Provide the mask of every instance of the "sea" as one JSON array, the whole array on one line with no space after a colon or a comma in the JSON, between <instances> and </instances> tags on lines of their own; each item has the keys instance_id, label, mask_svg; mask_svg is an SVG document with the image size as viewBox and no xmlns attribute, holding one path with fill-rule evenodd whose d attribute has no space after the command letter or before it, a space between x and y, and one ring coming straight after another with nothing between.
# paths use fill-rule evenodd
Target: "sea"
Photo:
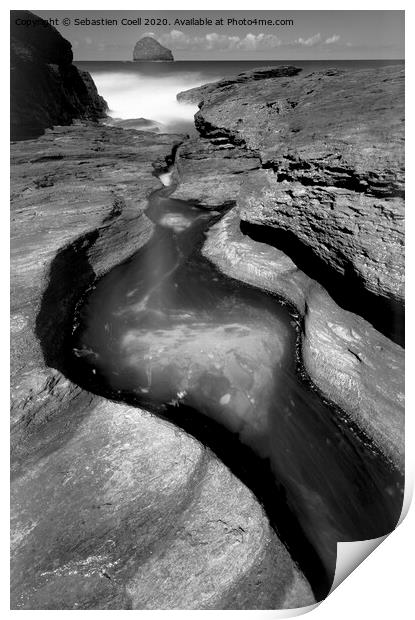
<instances>
[{"instance_id":1,"label":"sea","mask_svg":"<svg viewBox=\"0 0 415 620\"><path fill-rule=\"evenodd\" d=\"M80 69L89 71L96 85L99 93L107 101L109 108L109 123L132 128L168 133L185 132L191 134L195 133L193 118L198 109L196 105L179 103L176 98L177 93L192 88L246 71L261 67L293 65L301 68L305 74L334 67L349 69L375 67L404 64L404 60L324 60L296 61L257 60L255 61L186 61L164 62L102 61L79 61L75 63Z\"/></svg>"}]
</instances>

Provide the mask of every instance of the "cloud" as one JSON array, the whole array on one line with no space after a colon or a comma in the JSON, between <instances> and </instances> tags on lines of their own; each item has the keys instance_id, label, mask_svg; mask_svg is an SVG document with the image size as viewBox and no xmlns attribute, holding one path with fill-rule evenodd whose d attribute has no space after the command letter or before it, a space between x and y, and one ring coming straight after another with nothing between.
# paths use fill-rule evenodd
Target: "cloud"
<instances>
[{"instance_id":1,"label":"cloud","mask_svg":"<svg viewBox=\"0 0 415 620\"><path fill-rule=\"evenodd\" d=\"M339 35L334 34L334 35L330 37L325 40L325 44L331 44L335 43L339 41L340 37Z\"/></svg>"},{"instance_id":2,"label":"cloud","mask_svg":"<svg viewBox=\"0 0 415 620\"><path fill-rule=\"evenodd\" d=\"M310 47L318 45L328 45L336 43L340 40L340 35L334 34L323 41L320 33L315 34L306 39L300 37L299 39L295 40L293 44L303 46Z\"/></svg>"},{"instance_id":3,"label":"cloud","mask_svg":"<svg viewBox=\"0 0 415 620\"><path fill-rule=\"evenodd\" d=\"M319 32L318 34L317 34L306 39L300 38L294 42L300 45L305 46L313 46L321 42L321 36Z\"/></svg>"},{"instance_id":4,"label":"cloud","mask_svg":"<svg viewBox=\"0 0 415 620\"><path fill-rule=\"evenodd\" d=\"M151 32L147 32L142 36L148 36L156 38L161 44L175 51L254 51L269 50L278 47L309 47L336 44L340 39L340 35L334 34L327 38L323 39L320 33L315 34L306 38L301 37L295 40L287 41L284 42L275 35L262 33L256 34L249 33L244 36L228 35L213 32L198 36L186 33L180 30L172 30L159 36Z\"/></svg>"},{"instance_id":5,"label":"cloud","mask_svg":"<svg viewBox=\"0 0 415 620\"><path fill-rule=\"evenodd\" d=\"M244 37L218 34L217 32L208 33L202 36L189 35L179 30L173 30L168 33L163 34L157 38L161 44L176 51L183 50L223 51L234 50L261 50L270 49L281 45L281 41L276 35L260 33L256 35L251 33L246 34ZM145 36L154 36L154 33L145 33Z\"/></svg>"}]
</instances>

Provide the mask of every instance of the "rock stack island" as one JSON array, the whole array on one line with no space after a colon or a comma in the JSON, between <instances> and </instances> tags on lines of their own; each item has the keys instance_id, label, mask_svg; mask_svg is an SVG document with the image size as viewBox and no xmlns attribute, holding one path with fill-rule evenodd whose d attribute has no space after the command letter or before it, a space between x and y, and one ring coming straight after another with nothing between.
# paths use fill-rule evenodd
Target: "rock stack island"
<instances>
[{"instance_id":1,"label":"rock stack island","mask_svg":"<svg viewBox=\"0 0 415 620\"><path fill-rule=\"evenodd\" d=\"M167 48L162 45L155 39L151 37L144 37L135 44L133 55L133 61L174 61L172 52Z\"/></svg>"}]
</instances>

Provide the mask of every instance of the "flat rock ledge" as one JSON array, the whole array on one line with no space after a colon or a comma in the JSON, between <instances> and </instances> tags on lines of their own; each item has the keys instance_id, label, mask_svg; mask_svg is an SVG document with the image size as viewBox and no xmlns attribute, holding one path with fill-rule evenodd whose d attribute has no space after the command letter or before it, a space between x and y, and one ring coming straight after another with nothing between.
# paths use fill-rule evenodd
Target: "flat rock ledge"
<instances>
[{"instance_id":1,"label":"flat rock ledge","mask_svg":"<svg viewBox=\"0 0 415 620\"><path fill-rule=\"evenodd\" d=\"M151 161L162 170L183 136L154 134L86 124L50 129L40 139L12 144L12 363L11 605L12 609L280 609L306 606L315 603L311 588L275 532L257 498L208 448L179 428L139 408L112 402L81 389L65 373L65 345L78 296L93 280L132 255L151 238L152 224L143 213L149 194L160 186Z\"/></svg>"}]
</instances>

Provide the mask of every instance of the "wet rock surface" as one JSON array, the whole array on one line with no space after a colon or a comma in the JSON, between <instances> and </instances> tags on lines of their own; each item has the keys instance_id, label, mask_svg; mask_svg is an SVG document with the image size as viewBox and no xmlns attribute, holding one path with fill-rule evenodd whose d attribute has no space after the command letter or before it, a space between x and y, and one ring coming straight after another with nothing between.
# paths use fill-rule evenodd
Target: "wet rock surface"
<instances>
[{"instance_id":1,"label":"wet rock surface","mask_svg":"<svg viewBox=\"0 0 415 620\"><path fill-rule=\"evenodd\" d=\"M161 131L162 125L155 121L143 118L130 119L112 118L108 118L104 123L110 126L117 127L130 130L133 129L141 131L148 131L157 133Z\"/></svg>"},{"instance_id":2,"label":"wet rock surface","mask_svg":"<svg viewBox=\"0 0 415 620\"><path fill-rule=\"evenodd\" d=\"M138 408L109 401L84 390L67 377L65 351L76 303L85 287L135 252L151 238L152 224L143 213L149 194L160 186L152 162L162 169L183 137L125 131L121 129L81 124L46 132L43 138L12 144L12 595L12 609L141 609L186 608L207 609L286 608L312 604L315 600L309 585L276 534L256 497L214 453L176 426Z\"/></svg>"},{"instance_id":3,"label":"wet rock surface","mask_svg":"<svg viewBox=\"0 0 415 620\"><path fill-rule=\"evenodd\" d=\"M250 171L260 169L260 161L257 156L231 144L225 138L211 139L193 139L187 140L179 146L176 156L175 177L180 182L174 193L175 198L189 201L193 203L210 209L221 208L234 205L236 201L242 181Z\"/></svg>"},{"instance_id":4,"label":"wet rock surface","mask_svg":"<svg viewBox=\"0 0 415 620\"><path fill-rule=\"evenodd\" d=\"M70 125L74 119L97 120L106 115L107 105L103 98L99 96L93 80L87 72L78 70L72 63L73 55L70 43L62 37L56 29L30 11L11 11L10 21L11 25L11 136L12 140L26 139L41 135L45 129L57 125Z\"/></svg>"}]
</instances>

